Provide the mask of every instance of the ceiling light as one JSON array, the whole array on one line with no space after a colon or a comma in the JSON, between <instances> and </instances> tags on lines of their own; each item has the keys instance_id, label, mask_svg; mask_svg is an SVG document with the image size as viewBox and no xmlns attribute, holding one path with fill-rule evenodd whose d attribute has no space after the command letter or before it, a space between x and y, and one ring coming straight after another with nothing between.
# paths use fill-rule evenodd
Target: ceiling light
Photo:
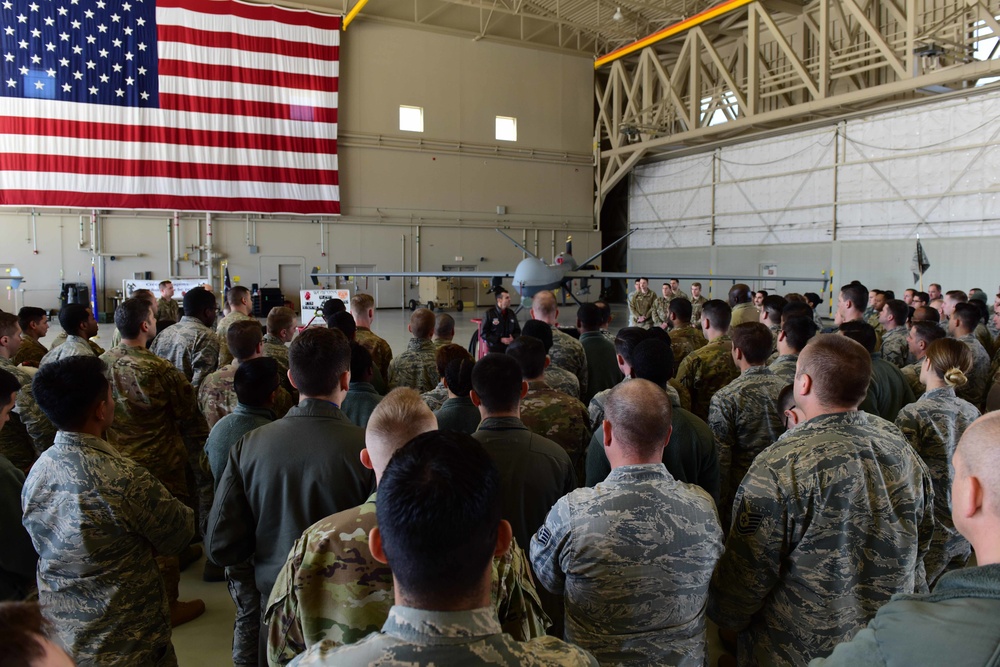
<instances>
[{"instance_id":1,"label":"ceiling light","mask_svg":"<svg viewBox=\"0 0 1000 667\"><path fill-rule=\"evenodd\" d=\"M621 7L617 7L615 12L611 18L615 21L621 21L625 18L624 17L620 8Z\"/></svg>"}]
</instances>

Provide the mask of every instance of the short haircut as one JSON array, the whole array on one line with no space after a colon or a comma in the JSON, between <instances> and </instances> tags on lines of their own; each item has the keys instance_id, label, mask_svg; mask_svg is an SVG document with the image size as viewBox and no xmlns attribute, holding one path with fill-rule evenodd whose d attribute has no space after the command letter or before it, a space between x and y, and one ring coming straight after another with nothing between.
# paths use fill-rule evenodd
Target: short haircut
<instances>
[{"instance_id":1,"label":"short haircut","mask_svg":"<svg viewBox=\"0 0 1000 667\"><path fill-rule=\"evenodd\" d=\"M468 397L472 386L472 374L475 364L474 360L471 357L467 359L453 359L447 366L445 370L444 377L450 391L459 397Z\"/></svg>"},{"instance_id":2,"label":"short haircut","mask_svg":"<svg viewBox=\"0 0 1000 667\"><path fill-rule=\"evenodd\" d=\"M107 369L104 363L97 357L80 355L65 358L43 365L35 375L32 382L32 390L37 403L48 418L59 430L74 431L84 426L95 405L106 400L109 383L105 374Z\"/></svg>"},{"instance_id":3,"label":"short haircut","mask_svg":"<svg viewBox=\"0 0 1000 667\"><path fill-rule=\"evenodd\" d=\"M749 286L745 284L740 283L732 285L728 293L728 305L733 306L743 303L751 302L752 298L752 294Z\"/></svg>"},{"instance_id":4,"label":"short haircut","mask_svg":"<svg viewBox=\"0 0 1000 667\"><path fill-rule=\"evenodd\" d=\"M35 602L20 602L9 601L0 603L0 644L3 648L3 654L0 658L0 667L33 667L43 664L46 652L44 641L49 640L51 625L42 615L39 604Z\"/></svg>"},{"instance_id":5,"label":"short haircut","mask_svg":"<svg viewBox=\"0 0 1000 667\"><path fill-rule=\"evenodd\" d=\"M854 308L860 311L864 311L867 306L868 300L868 289L861 283L856 281L842 287L840 292L843 300L852 304Z\"/></svg>"},{"instance_id":6,"label":"short haircut","mask_svg":"<svg viewBox=\"0 0 1000 667\"><path fill-rule=\"evenodd\" d=\"M230 288L229 288L226 294L226 301L231 306L239 306L245 299L249 299L251 295L250 291L248 288L241 286L235 286Z\"/></svg>"},{"instance_id":7,"label":"short haircut","mask_svg":"<svg viewBox=\"0 0 1000 667\"><path fill-rule=\"evenodd\" d=\"M785 341L789 347L799 353L803 349L810 339L816 335L818 328L814 320L809 317L792 317L783 321L782 326L782 330L785 336Z\"/></svg>"},{"instance_id":8,"label":"short haircut","mask_svg":"<svg viewBox=\"0 0 1000 667\"><path fill-rule=\"evenodd\" d=\"M523 335L516 339L507 347L506 354L514 359L518 364L521 370L522 376L525 380L534 379L540 377L544 374L546 354L543 343L535 338Z\"/></svg>"},{"instance_id":9,"label":"short haircut","mask_svg":"<svg viewBox=\"0 0 1000 667\"><path fill-rule=\"evenodd\" d=\"M762 290L757 290L753 293L756 295L758 294L762 295L762 298L766 298L769 296L769 292L767 290L761 289Z\"/></svg>"},{"instance_id":10,"label":"short haircut","mask_svg":"<svg viewBox=\"0 0 1000 667\"><path fill-rule=\"evenodd\" d=\"M439 376L444 378L444 370L451 361L457 359L472 359L472 355L463 347L457 344L449 344L439 347L435 352L435 362Z\"/></svg>"},{"instance_id":11,"label":"short haircut","mask_svg":"<svg viewBox=\"0 0 1000 667\"><path fill-rule=\"evenodd\" d=\"M915 296L921 300L925 304L929 303L930 299L929 294L923 291L918 291Z\"/></svg>"},{"instance_id":12,"label":"short haircut","mask_svg":"<svg viewBox=\"0 0 1000 667\"><path fill-rule=\"evenodd\" d=\"M354 341L350 341L351 355L351 363L350 368L352 381L361 381L372 369L372 357L369 351L362 345Z\"/></svg>"},{"instance_id":13,"label":"short haircut","mask_svg":"<svg viewBox=\"0 0 1000 667\"><path fill-rule=\"evenodd\" d=\"M241 362L234 376L234 390L239 403L252 407L262 408L266 406L271 395L278 387L280 382L278 365L275 359L268 357L259 357Z\"/></svg>"},{"instance_id":14,"label":"short haircut","mask_svg":"<svg viewBox=\"0 0 1000 667\"><path fill-rule=\"evenodd\" d=\"M693 287L696 286L700 288L703 285L699 282L693 282L689 284Z\"/></svg>"},{"instance_id":15,"label":"short haircut","mask_svg":"<svg viewBox=\"0 0 1000 667\"><path fill-rule=\"evenodd\" d=\"M432 336L435 324L435 317L432 310L425 308L419 308L413 312L410 318L410 329L413 337L419 339L428 339Z\"/></svg>"},{"instance_id":16,"label":"short haircut","mask_svg":"<svg viewBox=\"0 0 1000 667\"><path fill-rule=\"evenodd\" d=\"M780 323L781 316L784 309L788 302L784 297L777 295L770 295L763 298L762 307L767 314L769 320L776 323Z\"/></svg>"},{"instance_id":17,"label":"short haircut","mask_svg":"<svg viewBox=\"0 0 1000 667\"><path fill-rule=\"evenodd\" d=\"M602 319L601 325L610 322L612 314L611 308L609 304L603 301L598 301L594 303L599 309L601 313Z\"/></svg>"},{"instance_id":18,"label":"short haircut","mask_svg":"<svg viewBox=\"0 0 1000 667\"><path fill-rule=\"evenodd\" d=\"M452 339L455 333L455 322L454 317L447 313L441 313L436 316L434 332L434 337L441 339Z\"/></svg>"},{"instance_id":19,"label":"short haircut","mask_svg":"<svg viewBox=\"0 0 1000 667\"><path fill-rule=\"evenodd\" d=\"M25 306L20 309L17 314L17 320L23 332L29 329L31 324L40 322L47 317L46 311L42 308L30 306Z\"/></svg>"},{"instance_id":20,"label":"short haircut","mask_svg":"<svg viewBox=\"0 0 1000 667\"><path fill-rule=\"evenodd\" d=\"M732 308L724 301L717 299L708 300L702 307L702 319L708 319L713 329L724 331L728 329L730 325L732 316Z\"/></svg>"},{"instance_id":21,"label":"short haircut","mask_svg":"<svg viewBox=\"0 0 1000 667\"><path fill-rule=\"evenodd\" d=\"M681 297L671 299L668 306L669 313L675 316L678 321L685 324L690 323L693 313L693 305L688 299Z\"/></svg>"},{"instance_id":22,"label":"short haircut","mask_svg":"<svg viewBox=\"0 0 1000 667\"><path fill-rule=\"evenodd\" d=\"M934 288L936 287L939 292L941 289L941 285L936 283L931 283L929 286L929 288Z\"/></svg>"},{"instance_id":23,"label":"short haircut","mask_svg":"<svg viewBox=\"0 0 1000 667\"><path fill-rule=\"evenodd\" d=\"M241 362L246 360L254 355L263 338L263 332L257 320L241 320L231 324L226 333L227 346L235 359Z\"/></svg>"},{"instance_id":24,"label":"short haircut","mask_svg":"<svg viewBox=\"0 0 1000 667\"><path fill-rule=\"evenodd\" d=\"M967 302L968 298L967 294L961 290L950 290L944 295L949 298L950 298L954 301L961 303Z\"/></svg>"},{"instance_id":25,"label":"short haircut","mask_svg":"<svg viewBox=\"0 0 1000 667\"><path fill-rule=\"evenodd\" d=\"M133 297L123 301L116 309L114 313L115 324L123 339L135 339L141 334L141 325L147 321L152 308L151 304L145 299ZM156 331L150 331L151 336Z\"/></svg>"},{"instance_id":26,"label":"short haircut","mask_svg":"<svg viewBox=\"0 0 1000 667\"><path fill-rule=\"evenodd\" d=\"M958 473L978 477L985 492L984 497L989 513L995 516L1000 515L1000 412L991 412L979 418L965 430L956 448L956 465L960 465Z\"/></svg>"},{"instance_id":27,"label":"short haircut","mask_svg":"<svg viewBox=\"0 0 1000 667\"><path fill-rule=\"evenodd\" d=\"M332 317L328 322L328 327L334 329L340 330L349 341L355 339L357 330L357 325L352 314L345 311L341 311L332 315Z\"/></svg>"},{"instance_id":28,"label":"short haircut","mask_svg":"<svg viewBox=\"0 0 1000 667\"><path fill-rule=\"evenodd\" d=\"M870 354L875 352L877 341L877 335L874 328L866 322L855 320L856 321L844 322L839 327L840 333L861 344Z\"/></svg>"},{"instance_id":29,"label":"short haircut","mask_svg":"<svg viewBox=\"0 0 1000 667\"><path fill-rule=\"evenodd\" d=\"M7 406L13 393L19 391L21 387L20 383L14 375L5 370L0 369L0 409Z\"/></svg>"},{"instance_id":30,"label":"short haircut","mask_svg":"<svg viewBox=\"0 0 1000 667\"><path fill-rule=\"evenodd\" d=\"M965 302L960 302L955 305L952 317L957 319L961 324L963 328L970 331L975 330L980 321L981 317L980 311L978 307L972 304Z\"/></svg>"},{"instance_id":31,"label":"short haircut","mask_svg":"<svg viewBox=\"0 0 1000 667\"><path fill-rule=\"evenodd\" d=\"M334 392L338 385L340 374L349 371L351 355L349 343L346 337L337 329L309 327L294 340L289 347L289 361L291 378L302 396L325 396Z\"/></svg>"},{"instance_id":32,"label":"short haircut","mask_svg":"<svg viewBox=\"0 0 1000 667\"><path fill-rule=\"evenodd\" d=\"M489 353L479 360L473 369L472 378L473 387L481 402L488 412L511 412L519 406L523 378L520 366L514 358L501 353Z\"/></svg>"},{"instance_id":33,"label":"short haircut","mask_svg":"<svg viewBox=\"0 0 1000 667\"><path fill-rule=\"evenodd\" d=\"M665 341L655 338L649 338L639 343L632 352L631 366L635 377L646 380L663 389L673 375L673 355L670 344Z\"/></svg>"},{"instance_id":34,"label":"short haircut","mask_svg":"<svg viewBox=\"0 0 1000 667\"><path fill-rule=\"evenodd\" d=\"M0 336L12 336L19 326L18 317L12 313L0 311Z\"/></svg>"},{"instance_id":35,"label":"short haircut","mask_svg":"<svg viewBox=\"0 0 1000 667\"><path fill-rule=\"evenodd\" d=\"M547 290L537 292L532 301L532 309L538 313L548 316L555 316L557 309L557 302L552 292Z\"/></svg>"},{"instance_id":36,"label":"short haircut","mask_svg":"<svg viewBox=\"0 0 1000 667\"><path fill-rule=\"evenodd\" d=\"M272 308L267 315L267 330L269 334L276 335L281 331L288 329L293 325L296 316L294 311L290 308L282 306Z\"/></svg>"},{"instance_id":37,"label":"short haircut","mask_svg":"<svg viewBox=\"0 0 1000 667\"><path fill-rule=\"evenodd\" d=\"M373 296L369 294L359 292L350 298L350 311L355 314L365 314L369 309L373 309L375 304Z\"/></svg>"},{"instance_id":38,"label":"short haircut","mask_svg":"<svg viewBox=\"0 0 1000 667\"><path fill-rule=\"evenodd\" d=\"M347 309L343 301L336 297L332 297L323 302L321 309L322 315L328 326L336 313L345 312Z\"/></svg>"},{"instance_id":39,"label":"short haircut","mask_svg":"<svg viewBox=\"0 0 1000 667\"><path fill-rule=\"evenodd\" d=\"M164 281L160 281L158 286L161 291L166 287L172 284L172 281L168 280L162 280Z\"/></svg>"},{"instance_id":40,"label":"short haircut","mask_svg":"<svg viewBox=\"0 0 1000 667\"><path fill-rule=\"evenodd\" d=\"M495 301L499 301L503 294L509 294L508 290L503 287L498 285L494 289L494 295Z\"/></svg>"},{"instance_id":41,"label":"short haircut","mask_svg":"<svg viewBox=\"0 0 1000 667\"><path fill-rule=\"evenodd\" d=\"M437 423L433 413L416 390L406 387L399 387L388 393L378 404L370 416L365 435L367 449L384 467L392 457L393 453L417 436L437 428Z\"/></svg>"},{"instance_id":42,"label":"short haircut","mask_svg":"<svg viewBox=\"0 0 1000 667\"><path fill-rule=\"evenodd\" d=\"M141 288L132 291L131 298L140 298L145 299L155 306L158 300L154 293L150 290Z\"/></svg>"},{"instance_id":43,"label":"short haircut","mask_svg":"<svg viewBox=\"0 0 1000 667\"><path fill-rule=\"evenodd\" d=\"M915 308L910 321L926 321L936 323L940 321L940 314L937 309L927 305L926 305Z\"/></svg>"},{"instance_id":44,"label":"short haircut","mask_svg":"<svg viewBox=\"0 0 1000 667\"><path fill-rule=\"evenodd\" d=\"M802 317L813 318L813 310L806 302L788 301L781 312L781 322L796 317Z\"/></svg>"},{"instance_id":45,"label":"short haircut","mask_svg":"<svg viewBox=\"0 0 1000 667\"><path fill-rule=\"evenodd\" d=\"M187 291L183 297L183 313L185 316L196 317L200 316L207 310L215 310L217 307L217 300L215 294L199 286Z\"/></svg>"},{"instance_id":46,"label":"short haircut","mask_svg":"<svg viewBox=\"0 0 1000 667\"><path fill-rule=\"evenodd\" d=\"M808 305L806 299L802 294L792 292L784 295L786 302L790 304L791 303L796 302Z\"/></svg>"},{"instance_id":47,"label":"short haircut","mask_svg":"<svg viewBox=\"0 0 1000 667\"><path fill-rule=\"evenodd\" d=\"M672 410L670 401L662 387L643 379L635 379L629 382L619 384L612 389L605 402L605 419L611 423L613 440L625 449L637 455L648 457L665 446L670 433L672 421Z\"/></svg>"},{"instance_id":48,"label":"short haircut","mask_svg":"<svg viewBox=\"0 0 1000 667\"><path fill-rule=\"evenodd\" d=\"M430 431L414 438L392 456L380 480L376 510L383 548L395 579L407 593L423 600L448 600L467 596L487 573L494 554L502 511L499 474L485 448L470 435L451 431Z\"/></svg>"},{"instance_id":49,"label":"short haircut","mask_svg":"<svg viewBox=\"0 0 1000 667\"><path fill-rule=\"evenodd\" d=\"M872 367L871 355L863 346L847 336L837 335L821 335L814 337L806 346L798 358L796 378L806 373L812 380L812 390L821 404L828 407L856 409L866 395L871 377Z\"/></svg>"},{"instance_id":50,"label":"short haircut","mask_svg":"<svg viewBox=\"0 0 1000 667\"><path fill-rule=\"evenodd\" d=\"M905 325L909 309L907 305L904 301L897 299L892 299L885 302L883 309L888 309L897 325Z\"/></svg>"},{"instance_id":51,"label":"short haircut","mask_svg":"<svg viewBox=\"0 0 1000 667\"><path fill-rule=\"evenodd\" d=\"M746 361L750 364L756 365L764 363L772 352L774 338L766 325L758 322L745 322L731 328L730 333L733 348L741 350Z\"/></svg>"},{"instance_id":52,"label":"short haircut","mask_svg":"<svg viewBox=\"0 0 1000 667\"><path fill-rule=\"evenodd\" d=\"M953 338L942 338L931 343L926 350L926 358L930 360L931 370L940 378L944 380L949 387L956 388L964 386L968 381L967 374L973 369L974 361L972 353L966 344Z\"/></svg>"},{"instance_id":53,"label":"short haircut","mask_svg":"<svg viewBox=\"0 0 1000 667\"><path fill-rule=\"evenodd\" d=\"M585 303L580 305L577 311L577 319L581 326L590 330L595 330L600 327L604 320L600 309L594 303Z\"/></svg>"},{"instance_id":54,"label":"short haircut","mask_svg":"<svg viewBox=\"0 0 1000 667\"><path fill-rule=\"evenodd\" d=\"M822 299L817 293L811 292L805 292L804 296L807 302L813 309L817 306L822 303Z\"/></svg>"},{"instance_id":55,"label":"short haircut","mask_svg":"<svg viewBox=\"0 0 1000 667\"><path fill-rule=\"evenodd\" d=\"M616 354L621 356L626 363L632 365L633 352L637 345L649 337L648 331L639 327L626 327L619 330L614 340Z\"/></svg>"},{"instance_id":56,"label":"short haircut","mask_svg":"<svg viewBox=\"0 0 1000 667\"><path fill-rule=\"evenodd\" d=\"M883 296L884 294L886 300L893 300L896 298L894 290L889 289L891 290L884 290L883 292Z\"/></svg>"},{"instance_id":57,"label":"short haircut","mask_svg":"<svg viewBox=\"0 0 1000 667\"><path fill-rule=\"evenodd\" d=\"M917 339L924 342L928 346L934 341L947 337L946 332L934 321L924 320L920 321L912 322L910 331L912 336Z\"/></svg>"},{"instance_id":58,"label":"short haircut","mask_svg":"<svg viewBox=\"0 0 1000 667\"><path fill-rule=\"evenodd\" d=\"M542 342L545 347L546 353L550 350L553 344L553 335L551 326L541 320L531 319L526 322L521 330L521 334L525 336L530 336L536 338Z\"/></svg>"},{"instance_id":59,"label":"short haircut","mask_svg":"<svg viewBox=\"0 0 1000 667\"><path fill-rule=\"evenodd\" d=\"M59 313L59 321L61 326L66 333L72 335L79 335L80 326L88 321L89 317L88 307L77 303L74 303L63 306Z\"/></svg>"},{"instance_id":60,"label":"short haircut","mask_svg":"<svg viewBox=\"0 0 1000 667\"><path fill-rule=\"evenodd\" d=\"M780 390L776 402L776 406L779 412L783 414L785 411L795 407L794 385L793 383L789 383Z\"/></svg>"}]
</instances>

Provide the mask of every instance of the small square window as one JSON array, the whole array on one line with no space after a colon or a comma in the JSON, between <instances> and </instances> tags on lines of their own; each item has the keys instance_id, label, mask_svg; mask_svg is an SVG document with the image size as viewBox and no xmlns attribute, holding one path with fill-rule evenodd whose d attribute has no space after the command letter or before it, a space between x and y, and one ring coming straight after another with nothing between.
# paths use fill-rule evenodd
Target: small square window
<instances>
[{"instance_id":1,"label":"small square window","mask_svg":"<svg viewBox=\"0 0 1000 667\"><path fill-rule=\"evenodd\" d=\"M517 141L517 119L514 117L496 116L496 139L503 141Z\"/></svg>"},{"instance_id":2,"label":"small square window","mask_svg":"<svg viewBox=\"0 0 1000 667\"><path fill-rule=\"evenodd\" d=\"M419 107L400 105L399 110L399 127L401 131L420 132L424 132L423 117L423 108Z\"/></svg>"}]
</instances>

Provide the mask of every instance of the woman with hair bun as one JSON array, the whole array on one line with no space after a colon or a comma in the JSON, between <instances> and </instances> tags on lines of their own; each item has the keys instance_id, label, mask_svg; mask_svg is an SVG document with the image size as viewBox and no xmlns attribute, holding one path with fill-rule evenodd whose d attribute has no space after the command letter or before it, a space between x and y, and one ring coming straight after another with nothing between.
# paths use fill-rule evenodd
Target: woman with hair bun
<instances>
[{"instance_id":1,"label":"woman with hair bun","mask_svg":"<svg viewBox=\"0 0 1000 667\"><path fill-rule=\"evenodd\" d=\"M947 571L965 566L971 552L970 544L955 528L951 515L951 484L953 471L952 460L956 445L964 432L981 414L973 404L956 396L955 390L968 382L967 375L973 367L973 357L965 343L951 338L945 338L933 342L928 348L920 372L920 381L926 385L926 391L917 401L901 409L895 423L930 469L935 495L935 520L937 524L930 549L924 560L928 585L932 587L938 578Z\"/></svg>"}]
</instances>

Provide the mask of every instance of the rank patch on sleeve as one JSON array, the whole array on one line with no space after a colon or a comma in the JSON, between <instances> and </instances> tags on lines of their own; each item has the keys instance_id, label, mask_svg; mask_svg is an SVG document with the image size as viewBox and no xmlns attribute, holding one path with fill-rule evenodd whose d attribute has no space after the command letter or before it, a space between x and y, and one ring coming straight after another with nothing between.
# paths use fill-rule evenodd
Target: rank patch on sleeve
<instances>
[{"instance_id":1,"label":"rank patch on sleeve","mask_svg":"<svg viewBox=\"0 0 1000 667\"><path fill-rule=\"evenodd\" d=\"M544 545L551 539L551 535L546 526L543 525L538 532L536 536L539 544Z\"/></svg>"},{"instance_id":2,"label":"rank patch on sleeve","mask_svg":"<svg viewBox=\"0 0 1000 667\"><path fill-rule=\"evenodd\" d=\"M753 510L745 497L741 503L739 513L734 528L739 535L748 536L755 534L762 523L765 515L761 512Z\"/></svg>"}]
</instances>

